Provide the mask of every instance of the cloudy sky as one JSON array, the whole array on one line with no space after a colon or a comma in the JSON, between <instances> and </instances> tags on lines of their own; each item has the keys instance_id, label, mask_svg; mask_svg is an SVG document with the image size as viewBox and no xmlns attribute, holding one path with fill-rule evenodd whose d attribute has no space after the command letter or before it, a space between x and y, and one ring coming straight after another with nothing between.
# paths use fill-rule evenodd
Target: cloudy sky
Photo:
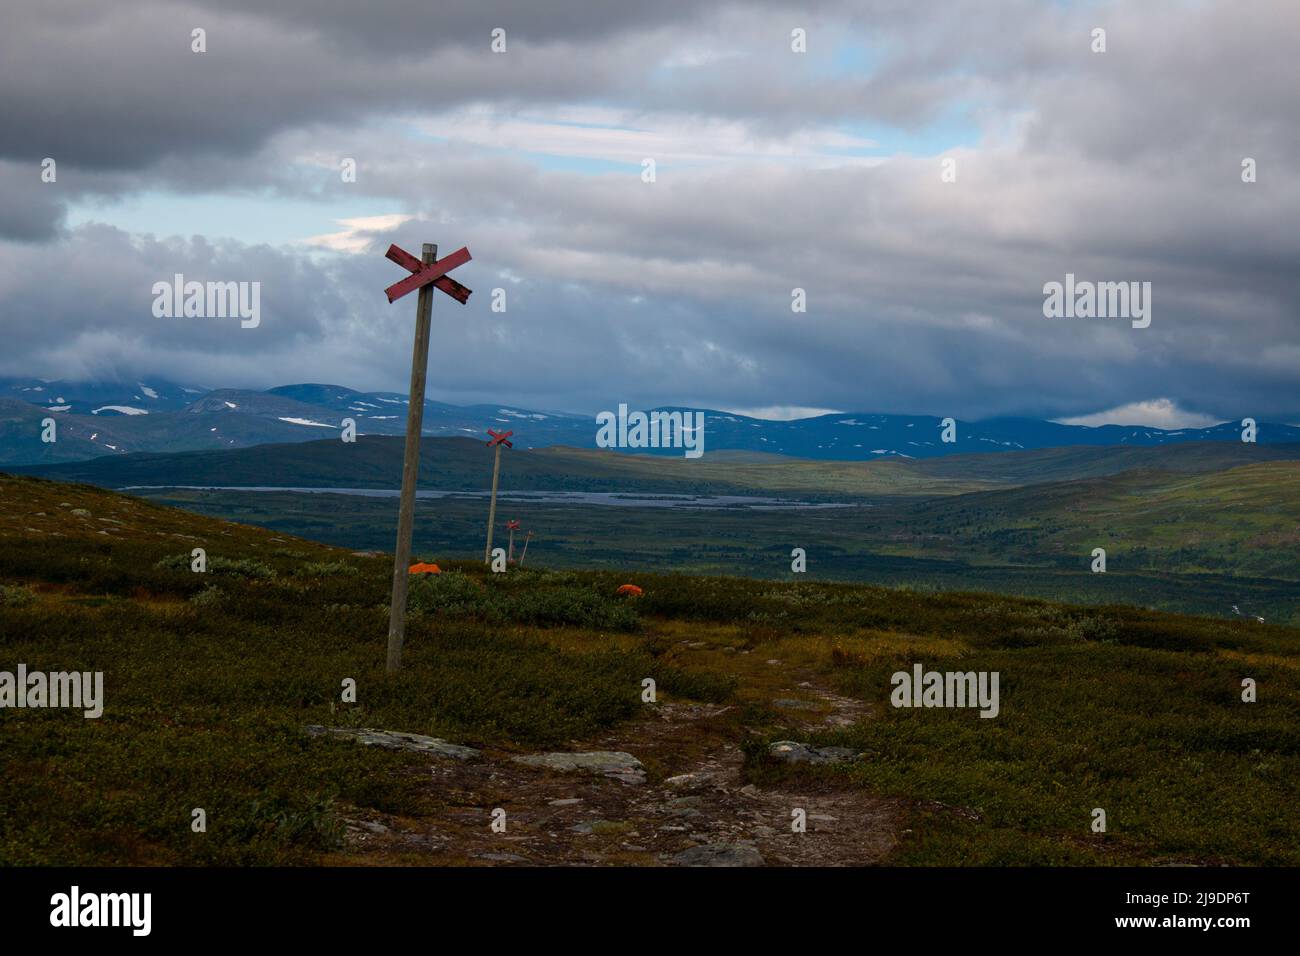
<instances>
[{"instance_id":1,"label":"cloudy sky","mask_svg":"<svg viewBox=\"0 0 1300 956\"><path fill-rule=\"evenodd\" d=\"M1119 4L1005 0L880 0L581 2L357 0L19 0L0 11L0 375L169 380L195 385L257 387L314 380L368 389L406 389L415 296L389 306L381 290L405 274L382 256L387 245L469 247L475 259L454 274L475 291L468 307L437 295L429 397L459 403L495 401L584 412L629 405L688 404L787 416L814 409L923 413L970 419L1005 414L1175 425L1241 418L1300 421L1300 56L1300 5L1291 0L1146 0ZM261 323L154 317L152 286L178 273L191 280L261 282ZM1043 317L1044 282L1079 280L1152 282L1152 323ZM807 312L791 311L793 288L806 290ZM1242 182L1243 159L1256 161L1257 182ZM493 289L505 289L506 312L492 311ZM206 53L192 51L194 29L206 31ZM44 159L56 160L56 181L42 182ZM806 53L791 50L794 30L806 32ZM1105 53L1093 52L1095 28L1105 29ZM340 175L346 159L356 161L355 183Z\"/></svg>"}]
</instances>

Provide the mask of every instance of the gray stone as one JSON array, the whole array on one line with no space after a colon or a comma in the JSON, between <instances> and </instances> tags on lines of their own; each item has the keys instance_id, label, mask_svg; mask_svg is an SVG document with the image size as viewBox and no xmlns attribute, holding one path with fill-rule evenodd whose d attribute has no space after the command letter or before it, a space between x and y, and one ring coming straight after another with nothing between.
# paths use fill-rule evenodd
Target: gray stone
<instances>
[{"instance_id":1,"label":"gray stone","mask_svg":"<svg viewBox=\"0 0 1300 956\"><path fill-rule=\"evenodd\" d=\"M815 748L815 752L821 758L830 762L846 762L858 760L861 754L849 747L829 746L827 747Z\"/></svg>"},{"instance_id":2,"label":"gray stone","mask_svg":"<svg viewBox=\"0 0 1300 956\"><path fill-rule=\"evenodd\" d=\"M780 708L787 709L812 709L815 705L808 701L797 699L783 699L774 699L773 705Z\"/></svg>"},{"instance_id":3,"label":"gray stone","mask_svg":"<svg viewBox=\"0 0 1300 956\"><path fill-rule=\"evenodd\" d=\"M630 829L630 824L620 821L609 821L601 819L597 819L581 822L568 828L573 832L584 835L599 834L619 834L624 833Z\"/></svg>"},{"instance_id":4,"label":"gray stone","mask_svg":"<svg viewBox=\"0 0 1300 956\"><path fill-rule=\"evenodd\" d=\"M739 844L709 844L693 847L678 853L671 858L672 863L680 866L703 867L745 867L765 865L765 860L754 845Z\"/></svg>"},{"instance_id":5,"label":"gray stone","mask_svg":"<svg viewBox=\"0 0 1300 956\"><path fill-rule=\"evenodd\" d=\"M365 745L432 754L438 756L464 760L479 756L480 751L469 747L453 744L441 739L410 733L369 728L329 728L313 724L305 729L313 736L327 735L354 739Z\"/></svg>"},{"instance_id":6,"label":"gray stone","mask_svg":"<svg viewBox=\"0 0 1300 956\"><path fill-rule=\"evenodd\" d=\"M831 764L851 761L858 758L859 754L850 748L833 746L817 748L795 741L784 740L772 743L769 748L769 755L779 761L789 763Z\"/></svg>"},{"instance_id":7,"label":"gray stone","mask_svg":"<svg viewBox=\"0 0 1300 956\"><path fill-rule=\"evenodd\" d=\"M699 783L704 779L704 775L696 773L687 773L667 778L664 782L666 785L672 787L680 787Z\"/></svg>"},{"instance_id":8,"label":"gray stone","mask_svg":"<svg viewBox=\"0 0 1300 956\"><path fill-rule=\"evenodd\" d=\"M629 784L645 783L645 769L638 759L625 752L596 751L569 753L560 752L513 757L514 762L530 766L540 767L562 772L582 771L602 774Z\"/></svg>"}]
</instances>

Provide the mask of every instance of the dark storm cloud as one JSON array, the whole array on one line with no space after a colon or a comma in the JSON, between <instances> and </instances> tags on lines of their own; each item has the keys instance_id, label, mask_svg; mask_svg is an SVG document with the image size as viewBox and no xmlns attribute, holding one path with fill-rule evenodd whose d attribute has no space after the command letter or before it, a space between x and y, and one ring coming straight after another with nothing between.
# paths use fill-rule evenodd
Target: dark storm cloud
<instances>
[{"instance_id":1,"label":"dark storm cloud","mask_svg":"<svg viewBox=\"0 0 1300 956\"><path fill-rule=\"evenodd\" d=\"M714 11L717 5L697 2L512 4L507 2L438 4L410 0L375 2L138 2L106 4L93 0L54 0L8 10L0 45L0 159L51 156L91 169L138 169L173 155L241 156L280 130L325 119L336 122L382 112L404 113L485 99L531 103L598 97L627 88L656 65L667 44L690 40L698 11ZM514 50L505 57L489 51L491 29L503 27ZM191 30L206 30L207 52L191 51ZM772 5L750 4L746 17L764 17ZM639 27L662 30L652 43L634 33Z\"/></svg>"},{"instance_id":2,"label":"dark storm cloud","mask_svg":"<svg viewBox=\"0 0 1300 956\"><path fill-rule=\"evenodd\" d=\"M941 413L966 419L995 414L1072 415L1165 396L1206 415L1284 417L1300 413L1299 185L1286 166L1300 144L1290 105L1300 74L1290 47L1298 22L1290 4L1170 3L1107 7L948 3L939 17L928 5L883 2L805 9L609 4L583 19L578 8L459 6L432 28L436 5L278 5L272 14L253 5L92 7L59 30L40 19L0 36L1 96L7 135L0 175L31 186L5 197L0 234L21 238L0 256L0 300L12 349L5 372L152 374L212 384L272 385L291 380L334 380L361 387L404 388L411 308L387 305L379 291L396 278L381 249L437 238L475 251L462 280L478 291L469 308L439 302L430 394L457 401L497 399L582 410L677 401L732 407L787 405ZM58 234L59 208L40 187L35 162L61 152L60 196L111 196L156 189L372 200L373 211L419 217L372 239L369 254L323 257L300 248L142 237L93 226ZM958 182L941 183L937 155L852 163L816 145L830 117L918 129L957 106L981 127L980 142L944 152L958 161ZM517 127L521 103L561 127L571 107L598 104L619 128L589 143L593 156L638 164L643 141L668 154L653 185L631 172L603 174L538 168L541 128ZM191 277L264 282L260 329L151 317L150 284L180 271ZM1155 303L1152 327L1137 331L1121 321L1044 319L1042 285L1071 272L1086 279L1152 281ZM807 22L812 50L860 46L861 70L828 62L794 73L788 28ZM93 253L105 262L102 281L66 275L59 265ZM798 129L812 131L811 162L780 159ZM501 59L486 52L489 29L506 27L514 52ZM355 185L338 182L338 155L355 155L363 172ZM208 26L210 60L189 53L190 26ZM1092 26L1108 29L1108 53L1088 50ZM1241 183L1244 156L1259 160L1259 183ZM489 311L492 288L507 289L509 312ZM807 290L808 314L789 311L794 286ZM693 65L661 70L675 50Z\"/></svg>"},{"instance_id":3,"label":"dark storm cloud","mask_svg":"<svg viewBox=\"0 0 1300 956\"><path fill-rule=\"evenodd\" d=\"M63 216L62 198L54 183L42 183L40 163L24 164L0 161L0 236L25 241L49 240L55 236Z\"/></svg>"},{"instance_id":4,"label":"dark storm cloud","mask_svg":"<svg viewBox=\"0 0 1300 956\"><path fill-rule=\"evenodd\" d=\"M431 4L417 0L329 0L162 3L149 0L106 4L93 0L50 0L6 10L0 41L0 158L28 160L49 156L86 170L143 170L170 157L224 159L237 186L236 161L278 132L319 122L356 122L380 114L407 114L475 102L523 105L592 100L749 119L759 125L790 127L828 119L878 120L909 125L929 119L960 91L955 86L1024 58L1035 46L1022 35L1036 5L1018 0L991 12L974 2L954 2L942 18L931 17L917 5L886 0L789 4L778 1L722 4L694 1L593 4L585 0L529 5L507 0ZM870 77L800 67L855 39L855 28L880 49L881 62ZM722 63L665 75L660 67L673 50L713 46L734 53ZM810 31L811 60L797 60L789 54L790 30L797 25ZM506 29L511 53L491 54L488 40L495 27ZM207 53L192 53L190 34L197 27L207 32ZM1054 44L1067 42L1039 27Z\"/></svg>"}]
</instances>

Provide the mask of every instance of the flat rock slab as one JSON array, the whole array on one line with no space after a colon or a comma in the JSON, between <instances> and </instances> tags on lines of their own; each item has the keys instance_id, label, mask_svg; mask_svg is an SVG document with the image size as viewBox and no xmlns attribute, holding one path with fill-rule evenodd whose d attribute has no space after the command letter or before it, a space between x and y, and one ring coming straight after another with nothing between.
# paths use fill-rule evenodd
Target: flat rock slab
<instances>
[{"instance_id":1,"label":"flat rock slab","mask_svg":"<svg viewBox=\"0 0 1300 956\"><path fill-rule=\"evenodd\" d=\"M783 740L772 743L769 748L771 758L788 763L828 764L848 762L858 759L859 754L850 748L829 746L818 748L794 741Z\"/></svg>"},{"instance_id":2,"label":"flat rock slab","mask_svg":"<svg viewBox=\"0 0 1300 956\"><path fill-rule=\"evenodd\" d=\"M645 783L645 770L640 761L627 752L596 751L569 753L560 752L520 756L511 759L517 763L563 772L582 771L602 774L629 784Z\"/></svg>"},{"instance_id":3,"label":"flat rock slab","mask_svg":"<svg viewBox=\"0 0 1300 956\"><path fill-rule=\"evenodd\" d=\"M693 789L717 783L715 777L712 773L702 772L689 772L664 779L664 785L677 789Z\"/></svg>"},{"instance_id":4,"label":"flat rock slab","mask_svg":"<svg viewBox=\"0 0 1300 956\"><path fill-rule=\"evenodd\" d=\"M410 733L369 728L329 728L317 725L306 727L307 732L314 736L328 735L338 737L352 738L365 745L430 754L462 760L480 756L480 751L469 747L450 743L442 739Z\"/></svg>"},{"instance_id":5,"label":"flat rock slab","mask_svg":"<svg viewBox=\"0 0 1300 956\"><path fill-rule=\"evenodd\" d=\"M773 705L783 709L812 710L816 708L816 704L810 701L799 699L787 698L773 699Z\"/></svg>"},{"instance_id":6,"label":"flat rock slab","mask_svg":"<svg viewBox=\"0 0 1300 956\"><path fill-rule=\"evenodd\" d=\"M709 844L692 847L676 854L669 861L675 865L698 867L748 867L765 865L765 860L754 845L747 844Z\"/></svg>"},{"instance_id":7,"label":"flat rock slab","mask_svg":"<svg viewBox=\"0 0 1300 956\"><path fill-rule=\"evenodd\" d=\"M597 819L581 822L569 828L571 832L586 835L595 834L599 835L620 834L632 829L632 825L625 821L610 821Z\"/></svg>"}]
</instances>

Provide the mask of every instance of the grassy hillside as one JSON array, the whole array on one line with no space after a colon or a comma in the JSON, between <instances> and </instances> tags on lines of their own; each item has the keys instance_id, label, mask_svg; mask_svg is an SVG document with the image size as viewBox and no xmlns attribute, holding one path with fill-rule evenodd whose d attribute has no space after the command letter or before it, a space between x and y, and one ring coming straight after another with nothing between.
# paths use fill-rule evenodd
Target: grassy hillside
<instances>
[{"instance_id":1,"label":"grassy hillside","mask_svg":"<svg viewBox=\"0 0 1300 956\"><path fill-rule=\"evenodd\" d=\"M898 496L935 497L1038 483L1093 478L1142 468L1185 474L1205 473L1260 462L1300 459L1300 446L1207 442L1154 447L1079 447L955 456L928 460L885 459L864 462L822 461L746 452L715 451L695 460L559 447L505 452L502 486L513 490L545 490L782 495L821 500L871 499ZM362 436L354 443L328 440L209 451L125 455L12 470L61 480L87 482L115 488L136 485L214 485L391 488L400 486L403 439L381 436ZM481 441L467 438L425 438L422 442L420 481L421 487L471 491L485 489L490 481L491 453Z\"/></svg>"},{"instance_id":2,"label":"grassy hillside","mask_svg":"<svg viewBox=\"0 0 1300 956\"><path fill-rule=\"evenodd\" d=\"M715 830L751 838L769 860L860 862L979 864L1227 862L1300 865L1300 820L1294 784L1300 765L1300 630L1112 607L1086 608L978 594L928 594L853 585L637 574L646 596L630 604L613 594L625 573L530 571L488 576L475 563L415 588L405 670L395 679L382 674L389 562L88 487L0 476L0 668L104 670L107 701L101 720L62 710L0 710L0 864L516 862L660 864ZM898 710L888 706L890 673L913 665L1001 672L1001 715L989 721L963 710ZM509 757L530 749L623 749L644 758L648 779L640 786L512 769ZM377 727L439 736L484 749L482 761L466 765L305 735L306 724ZM766 745L781 738L848 746L865 755L849 765L811 768L774 763ZM485 853L489 809L509 805L512 839ZM786 837L792 804L827 817L801 838ZM718 783L684 802L681 780L709 772ZM202 576L185 567L190 548L206 547L212 567ZM715 813L716 791L760 811ZM553 822L576 800L589 808L573 827ZM1259 703L1240 702L1241 678L1258 680ZM641 679L658 680L659 703L641 703ZM1107 833L1090 831L1092 808L1107 809ZM339 701L344 678L357 680L358 703ZM208 832L190 830L192 808L207 810ZM837 708L835 722L798 708ZM844 812L869 800L874 815ZM862 844L838 839L861 827ZM362 823L383 836L356 838Z\"/></svg>"},{"instance_id":3,"label":"grassy hillside","mask_svg":"<svg viewBox=\"0 0 1300 956\"><path fill-rule=\"evenodd\" d=\"M1300 461L1300 445L1283 443L1266 445L1221 441L1206 441L1164 446L1155 448L1132 446L1073 446L991 454L965 454L917 462L913 465L918 473L937 478L953 478L1009 484L1026 484L1094 478L1138 470L1155 470L1186 474L1207 473L1254 463L1283 460Z\"/></svg>"},{"instance_id":4,"label":"grassy hillside","mask_svg":"<svg viewBox=\"0 0 1300 956\"><path fill-rule=\"evenodd\" d=\"M957 556L974 563L1008 563L1008 559L1031 563L1054 560L1066 566L1082 563L1095 547L1105 547L1111 567L1189 573L1224 573L1300 580L1300 461L1278 461L1248 465L1205 474L1178 475L1155 471L1135 471L1105 478L1045 484L934 501L901 512L898 533L911 535L885 550L913 554L917 541L927 541L931 554Z\"/></svg>"},{"instance_id":5,"label":"grassy hillside","mask_svg":"<svg viewBox=\"0 0 1300 956\"><path fill-rule=\"evenodd\" d=\"M697 461L568 448L506 450L503 467L505 487L515 490L744 494L791 493L819 498L903 494L949 494L998 486L992 482L974 482L952 477L928 477L901 460L870 462L825 462L719 451ZM403 439L364 435L350 445L336 440L169 454L140 454L13 470L62 480L81 481L112 487L139 485L219 485L380 488L400 486ZM465 438L426 438L422 440L420 487L470 491L482 490L491 482L492 454L481 441Z\"/></svg>"},{"instance_id":6,"label":"grassy hillside","mask_svg":"<svg viewBox=\"0 0 1300 956\"><path fill-rule=\"evenodd\" d=\"M674 509L504 501L502 519L518 517L534 534L531 558L552 568L618 568L790 579L790 551L802 546L816 578L906 586L928 590L984 590L1084 603L1123 603L1197 614L1261 616L1280 623L1300 623L1300 462L1269 461L1218 471L1197 471L1224 458L1184 445L1171 470L1143 469L1108 476L953 494L951 486L927 495L904 493L852 499L856 506L824 510ZM353 548L389 548L395 531L395 502L351 496L168 490L147 493L160 501ZM480 551L487 506L480 499L420 501L415 530L417 546L467 560ZM713 480L675 485L666 477L645 480L653 488L783 494L796 489L777 486L778 475L755 476L755 469L771 467L789 476L806 466L809 480L833 470L871 470L877 489L889 480L879 475L914 466L896 462L846 465L760 460L713 466L736 482L728 488ZM564 474L573 464L566 454L550 451L510 457L506 482L527 485L550 479L573 491ZM630 492L643 484L635 476L645 460L592 452L589 482ZM1090 574L1091 552L1099 546L1107 551L1107 574ZM470 460L481 467L482 449L469 448ZM454 456L446 454L430 469L443 469ZM539 478L535 463L556 469ZM911 475L912 490L930 480ZM982 457L1007 460L1013 452Z\"/></svg>"}]
</instances>

